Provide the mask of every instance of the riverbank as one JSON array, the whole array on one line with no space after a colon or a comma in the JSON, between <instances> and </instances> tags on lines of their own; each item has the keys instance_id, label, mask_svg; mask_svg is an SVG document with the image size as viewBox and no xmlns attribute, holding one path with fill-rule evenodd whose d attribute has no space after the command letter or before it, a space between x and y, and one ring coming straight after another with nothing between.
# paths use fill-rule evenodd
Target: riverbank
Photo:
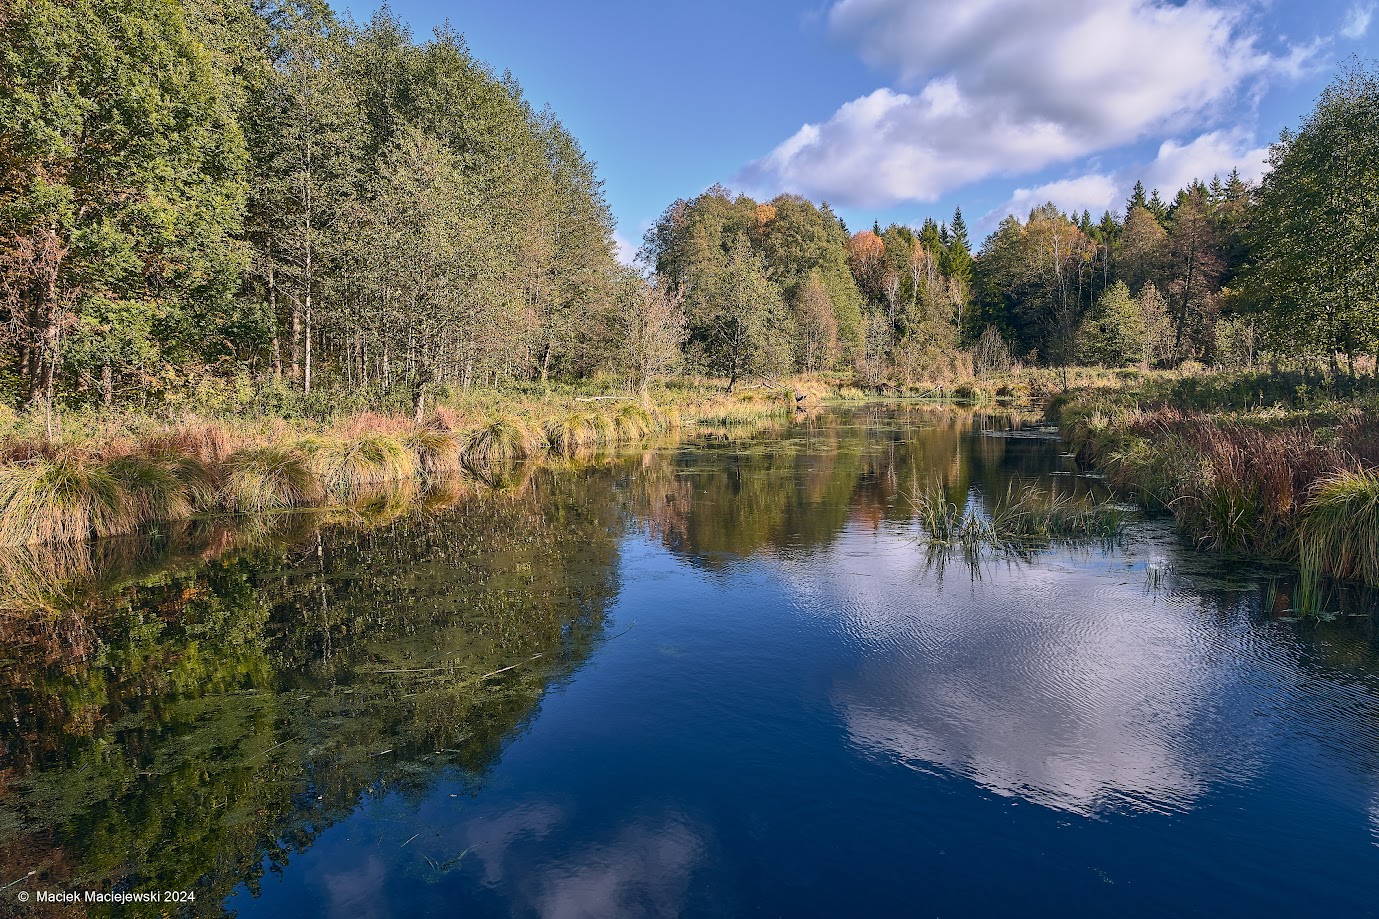
<instances>
[{"instance_id":1,"label":"riverbank","mask_svg":"<svg viewBox=\"0 0 1379 919\"><path fill-rule=\"evenodd\" d=\"M503 485L514 468L531 461L565 461L658 437L693 432L727 436L749 432L817 407L822 399L848 397L827 383L798 379L787 384L747 388L728 395L715 381L684 381L654 390L646 400L585 390L483 391L446 395L418 420L405 412L368 410L314 418L187 411L159 418L147 413L75 413L59 419L58 436L49 436L44 418L11 416L0 430L0 547L74 541L132 533L151 524L208 515L246 514L354 504L402 487L424 487L467 479L490 485Z\"/></svg>"},{"instance_id":2,"label":"riverbank","mask_svg":"<svg viewBox=\"0 0 1379 919\"><path fill-rule=\"evenodd\" d=\"M1180 377L1160 376L1083 388L1053 397L1047 405L1047 417L1061 428L1080 460L1103 472L1115 488L1149 508L1171 513L1182 531L1206 549L1298 563L1305 573L1379 585L1379 388L1372 377L1329 383L1319 376L1298 374L1204 374Z\"/></svg>"}]
</instances>

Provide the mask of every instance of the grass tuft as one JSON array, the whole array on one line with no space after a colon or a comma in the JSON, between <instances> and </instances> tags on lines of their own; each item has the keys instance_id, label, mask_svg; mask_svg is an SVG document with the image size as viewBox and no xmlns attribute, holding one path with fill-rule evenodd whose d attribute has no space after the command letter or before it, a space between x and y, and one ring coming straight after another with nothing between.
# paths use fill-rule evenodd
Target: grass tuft
<instances>
[{"instance_id":1,"label":"grass tuft","mask_svg":"<svg viewBox=\"0 0 1379 919\"><path fill-rule=\"evenodd\" d=\"M509 416L500 416L478 430L472 438L464 455L465 466L481 478L491 478L523 460L536 456L545 447L542 438L517 419Z\"/></svg>"},{"instance_id":2,"label":"grass tuft","mask_svg":"<svg viewBox=\"0 0 1379 919\"><path fill-rule=\"evenodd\" d=\"M0 465L0 544L15 546L42 542L79 540L126 531L138 523L128 518L128 505L121 493L121 482L107 465L78 454L51 456L38 455L25 462Z\"/></svg>"},{"instance_id":3,"label":"grass tuft","mask_svg":"<svg viewBox=\"0 0 1379 919\"><path fill-rule=\"evenodd\" d=\"M320 502L324 496L324 490L305 457L295 450L274 446L265 446L237 451L226 459L226 474L221 497L222 504L230 510L246 513L256 513L309 505Z\"/></svg>"},{"instance_id":4,"label":"grass tuft","mask_svg":"<svg viewBox=\"0 0 1379 919\"><path fill-rule=\"evenodd\" d=\"M455 433L442 427L429 425L418 428L404 436L403 443L415 455L417 467L427 476L436 476L459 471L462 467L462 457L461 440Z\"/></svg>"},{"instance_id":5,"label":"grass tuft","mask_svg":"<svg viewBox=\"0 0 1379 919\"><path fill-rule=\"evenodd\" d=\"M327 494L343 500L351 500L367 492L375 492L379 486L413 479L417 470L416 457L397 436L385 433L367 433L351 438L314 438L303 442L304 451L309 459L309 463Z\"/></svg>"},{"instance_id":6,"label":"grass tuft","mask_svg":"<svg viewBox=\"0 0 1379 919\"><path fill-rule=\"evenodd\" d=\"M656 426L652 415L640 405L633 403L622 405L614 416L615 425L623 438L630 441L641 440L654 431Z\"/></svg>"},{"instance_id":7,"label":"grass tuft","mask_svg":"<svg viewBox=\"0 0 1379 919\"><path fill-rule=\"evenodd\" d=\"M1306 506L1299 532L1300 554L1304 571L1320 572L1342 579L1357 579L1372 584L1379 584L1379 470L1338 473L1320 482Z\"/></svg>"},{"instance_id":8,"label":"grass tuft","mask_svg":"<svg viewBox=\"0 0 1379 919\"><path fill-rule=\"evenodd\" d=\"M573 412L564 417L552 420L545 425L546 440L554 452L570 457L597 446L600 440L600 433L591 416L587 413Z\"/></svg>"}]
</instances>

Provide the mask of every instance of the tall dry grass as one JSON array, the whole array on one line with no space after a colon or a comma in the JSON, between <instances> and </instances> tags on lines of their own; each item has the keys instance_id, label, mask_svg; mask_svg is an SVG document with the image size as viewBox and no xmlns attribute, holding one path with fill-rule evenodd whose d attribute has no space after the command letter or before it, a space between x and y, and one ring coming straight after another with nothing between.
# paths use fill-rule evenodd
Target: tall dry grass
<instances>
[{"instance_id":1,"label":"tall dry grass","mask_svg":"<svg viewBox=\"0 0 1379 919\"><path fill-rule=\"evenodd\" d=\"M1379 564L1374 563L1379 528L1374 509L1374 483L1379 473L1379 416L1362 403L1323 403L1300 408L1262 403L1248 408L1203 410L1163 403L1160 392L1150 398L1133 391L1116 393L1097 391L1067 396L1049 406L1080 459L1104 471L1114 486L1149 506L1171 511L1181 529L1205 548L1299 562L1315 574L1379 584Z\"/></svg>"}]
</instances>

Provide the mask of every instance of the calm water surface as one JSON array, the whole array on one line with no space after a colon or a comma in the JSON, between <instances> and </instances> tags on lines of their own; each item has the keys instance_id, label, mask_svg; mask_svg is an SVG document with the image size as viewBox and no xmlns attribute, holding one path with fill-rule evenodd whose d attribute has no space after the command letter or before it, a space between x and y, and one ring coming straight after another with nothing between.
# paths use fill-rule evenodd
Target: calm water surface
<instances>
[{"instance_id":1,"label":"calm water surface","mask_svg":"<svg viewBox=\"0 0 1379 919\"><path fill-rule=\"evenodd\" d=\"M346 519L266 521L235 532L204 523L83 553L0 558L0 584L12 605L45 606L43 616L6 616L0 629L0 886L0 912L18 890L195 890L192 915L287 916L933 915L1022 914L1379 915L1379 652L1372 595L1334 593L1322 620L1292 617L1288 572L1192 554L1158 521L1135 522L1122 546L1059 547L971 564L927 551L905 496L935 479L978 508L1022 480L1073 493L1101 487L1072 467L1057 439L999 417L899 408L841 412L754 439L682 444L576 470L527 472L497 491L432 496L424 508L384 499Z\"/></svg>"}]
</instances>

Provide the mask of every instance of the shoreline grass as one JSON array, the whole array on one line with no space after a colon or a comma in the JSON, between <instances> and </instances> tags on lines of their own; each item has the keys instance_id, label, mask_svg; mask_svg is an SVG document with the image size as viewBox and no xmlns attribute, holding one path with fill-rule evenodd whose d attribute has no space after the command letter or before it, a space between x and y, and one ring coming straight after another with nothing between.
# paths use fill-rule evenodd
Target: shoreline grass
<instances>
[{"instance_id":1,"label":"shoreline grass","mask_svg":"<svg viewBox=\"0 0 1379 919\"><path fill-rule=\"evenodd\" d=\"M378 499L388 489L443 489L447 480L462 479L492 485L510 484L515 469L533 462L570 461L662 436L752 430L792 419L798 410L797 391L816 403L829 388L812 380L727 394L712 380L663 388L649 405L623 395L601 395L475 392L463 400L438 404L419 422L401 413L366 412L314 422L276 418L218 419L192 415L169 419L116 415L80 418L65 424L66 437L51 443L17 423L0 435L0 547L83 540L134 533L156 523L216 515L272 513L297 508L345 506Z\"/></svg>"},{"instance_id":2,"label":"shoreline grass","mask_svg":"<svg viewBox=\"0 0 1379 919\"><path fill-rule=\"evenodd\" d=\"M1150 509L1171 513L1180 530L1204 549L1299 564L1307 573L1379 586L1379 389L1369 380L1347 381L1345 386L1310 385L1297 375L1256 374L1153 381L1139 386L1093 388L1056 397L1046 406L1047 418L1057 423L1080 461L1103 472L1114 488Z\"/></svg>"}]
</instances>

